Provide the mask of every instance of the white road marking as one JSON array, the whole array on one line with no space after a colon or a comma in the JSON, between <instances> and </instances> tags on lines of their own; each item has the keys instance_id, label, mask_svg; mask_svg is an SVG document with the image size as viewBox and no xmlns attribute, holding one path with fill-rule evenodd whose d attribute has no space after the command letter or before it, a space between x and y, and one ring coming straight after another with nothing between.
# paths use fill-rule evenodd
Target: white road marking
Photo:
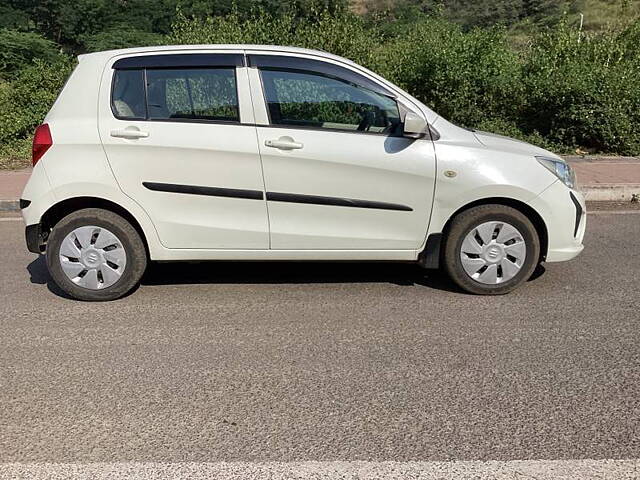
<instances>
[{"instance_id":1,"label":"white road marking","mask_svg":"<svg viewBox=\"0 0 640 480\"><path fill-rule=\"evenodd\" d=\"M0 479L51 480L74 478L74 480L113 479L222 479L226 480L243 479L323 479L358 480L391 479L520 480L530 479L541 480L637 480L640 467L640 459L621 460L516 460L510 461L388 462L341 461L321 462L279 462L257 463L246 462L184 463L140 462L96 463L12 463L0 464Z\"/></svg>"},{"instance_id":2,"label":"white road marking","mask_svg":"<svg viewBox=\"0 0 640 480\"><path fill-rule=\"evenodd\" d=\"M21 221L23 220L22 217L6 217L4 218L0 218L0 222L6 222Z\"/></svg>"},{"instance_id":3,"label":"white road marking","mask_svg":"<svg viewBox=\"0 0 640 480\"><path fill-rule=\"evenodd\" d=\"M588 211L587 214L590 215L595 215L612 214L616 215L635 214L640 214L640 209L636 210L606 210Z\"/></svg>"}]
</instances>

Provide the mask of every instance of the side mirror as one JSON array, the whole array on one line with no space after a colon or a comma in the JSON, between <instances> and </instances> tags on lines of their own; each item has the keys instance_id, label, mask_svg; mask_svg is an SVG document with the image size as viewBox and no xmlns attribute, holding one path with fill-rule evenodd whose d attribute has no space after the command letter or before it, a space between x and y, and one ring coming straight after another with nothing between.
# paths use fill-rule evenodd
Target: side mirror
<instances>
[{"instance_id":1,"label":"side mirror","mask_svg":"<svg viewBox=\"0 0 640 480\"><path fill-rule=\"evenodd\" d=\"M405 137L417 139L423 137L427 133L428 129L428 125L425 119L421 116L410 111L405 114L403 133Z\"/></svg>"}]
</instances>

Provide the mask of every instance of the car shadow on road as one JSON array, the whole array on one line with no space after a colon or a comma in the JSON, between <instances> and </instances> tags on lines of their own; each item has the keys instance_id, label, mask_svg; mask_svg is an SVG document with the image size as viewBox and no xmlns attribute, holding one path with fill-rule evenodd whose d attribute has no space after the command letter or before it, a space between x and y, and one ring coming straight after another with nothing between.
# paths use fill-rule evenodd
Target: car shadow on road
<instances>
[{"instance_id":1,"label":"car shadow on road","mask_svg":"<svg viewBox=\"0 0 640 480\"><path fill-rule=\"evenodd\" d=\"M49 291L60 297L67 298L71 298L55 284L48 271L44 255L40 255L30 263L27 266L27 270L30 275L30 283L35 284L46 285Z\"/></svg>"},{"instance_id":2,"label":"car shadow on road","mask_svg":"<svg viewBox=\"0 0 640 480\"><path fill-rule=\"evenodd\" d=\"M142 285L187 284L291 284L368 283L388 283L400 286L425 286L440 290L459 292L445 275L437 271L425 270L414 264L394 263L332 262L203 262L191 263L178 262L174 263L152 263L142 280Z\"/></svg>"},{"instance_id":3,"label":"car shadow on road","mask_svg":"<svg viewBox=\"0 0 640 480\"><path fill-rule=\"evenodd\" d=\"M153 262L149 266L140 284L152 286L190 284L294 284L369 283L387 283L399 286L422 286L438 290L458 293L462 293L442 272L434 270L425 270L414 264L406 263L362 263L340 262L187 262L161 263ZM66 298L70 298L53 281L47 270L44 256L39 256L27 266L31 283L46 285L53 294Z\"/></svg>"}]
</instances>

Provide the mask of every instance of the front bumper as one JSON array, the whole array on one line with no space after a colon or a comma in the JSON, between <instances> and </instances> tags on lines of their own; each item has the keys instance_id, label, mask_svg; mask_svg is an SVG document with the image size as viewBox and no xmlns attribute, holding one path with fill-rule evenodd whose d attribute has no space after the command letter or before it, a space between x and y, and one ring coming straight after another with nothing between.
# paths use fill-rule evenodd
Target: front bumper
<instances>
[{"instance_id":1,"label":"front bumper","mask_svg":"<svg viewBox=\"0 0 640 480\"><path fill-rule=\"evenodd\" d=\"M548 239L548 248L546 258L546 262L558 262L571 260L581 253L584 248L583 242L586 226L586 206L583 195L578 191L569 189L561 181L556 181L529 204L541 215L547 227Z\"/></svg>"}]
</instances>

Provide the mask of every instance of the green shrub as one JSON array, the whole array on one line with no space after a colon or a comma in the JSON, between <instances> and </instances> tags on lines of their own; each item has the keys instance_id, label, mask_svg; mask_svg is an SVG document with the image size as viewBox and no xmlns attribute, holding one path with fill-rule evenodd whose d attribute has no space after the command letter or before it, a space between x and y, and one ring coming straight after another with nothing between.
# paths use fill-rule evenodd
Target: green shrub
<instances>
[{"instance_id":1,"label":"green shrub","mask_svg":"<svg viewBox=\"0 0 640 480\"><path fill-rule=\"evenodd\" d=\"M349 13L336 16L325 9L315 12L309 12L309 17L301 18L291 15L273 15L266 12L260 12L248 18L243 18L236 12L223 16L200 19L191 19L179 14L168 43L177 44L252 44L285 45L319 49L343 56L363 64L371 63L373 51L378 46L378 39L371 37L372 32L366 28L365 23L361 18Z\"/></svg>"},{"instance_id":2,"label":"green shrub","mask_svg":"<svg viewBox=\"0 0 640 480\"><path fill-rule=\"evenodd\" d=\"M466 33L458 26L441 19L427 19L413 27L405 34L386 44L374 69L408 91L447 119L470 127L488 118L503 117L507 120L516 120L508 114L514 102L519 102L523 94L520 82L520 66L517 54L509 48L505 31L500 29L476 30Z\"/></svg>"},{"instance_id":3,"label":"green shrub","mask_svg":"<svg viewBox=\"0 0 640 480\"><path fill-rule=\"evenodd\" d=\"M565 27L538 37L527 53L523 67L523 84L527 94L525 100L519 126L526 131L536 130L551 141L564 145L584 147L591 150L627 154L640 154L640 56L637 51L639 23L619 34L607 33L580 37L576 30Z\"/></svg>"},{"instance_id":4,"label":"green shrub","mask_svg":"<svg viewBox=\"0 0 640 480\"><path fill-rule=\"evenodd\" d=\"M17 156L24 155L28 151L25 147L25 142L29 142L35 128L41 122L51 106L71 71L73 64L70 58L62 56L52 62L45 62L41 60L37 60L31 65L19 71L15 79L10 82L0 82L0 156L10 155L12 164L18 163ZM28 155L21 157L21 165L26 165L28 161ZM4 163L9 163L5 158Z\"/></svg>"}]
</instances>

